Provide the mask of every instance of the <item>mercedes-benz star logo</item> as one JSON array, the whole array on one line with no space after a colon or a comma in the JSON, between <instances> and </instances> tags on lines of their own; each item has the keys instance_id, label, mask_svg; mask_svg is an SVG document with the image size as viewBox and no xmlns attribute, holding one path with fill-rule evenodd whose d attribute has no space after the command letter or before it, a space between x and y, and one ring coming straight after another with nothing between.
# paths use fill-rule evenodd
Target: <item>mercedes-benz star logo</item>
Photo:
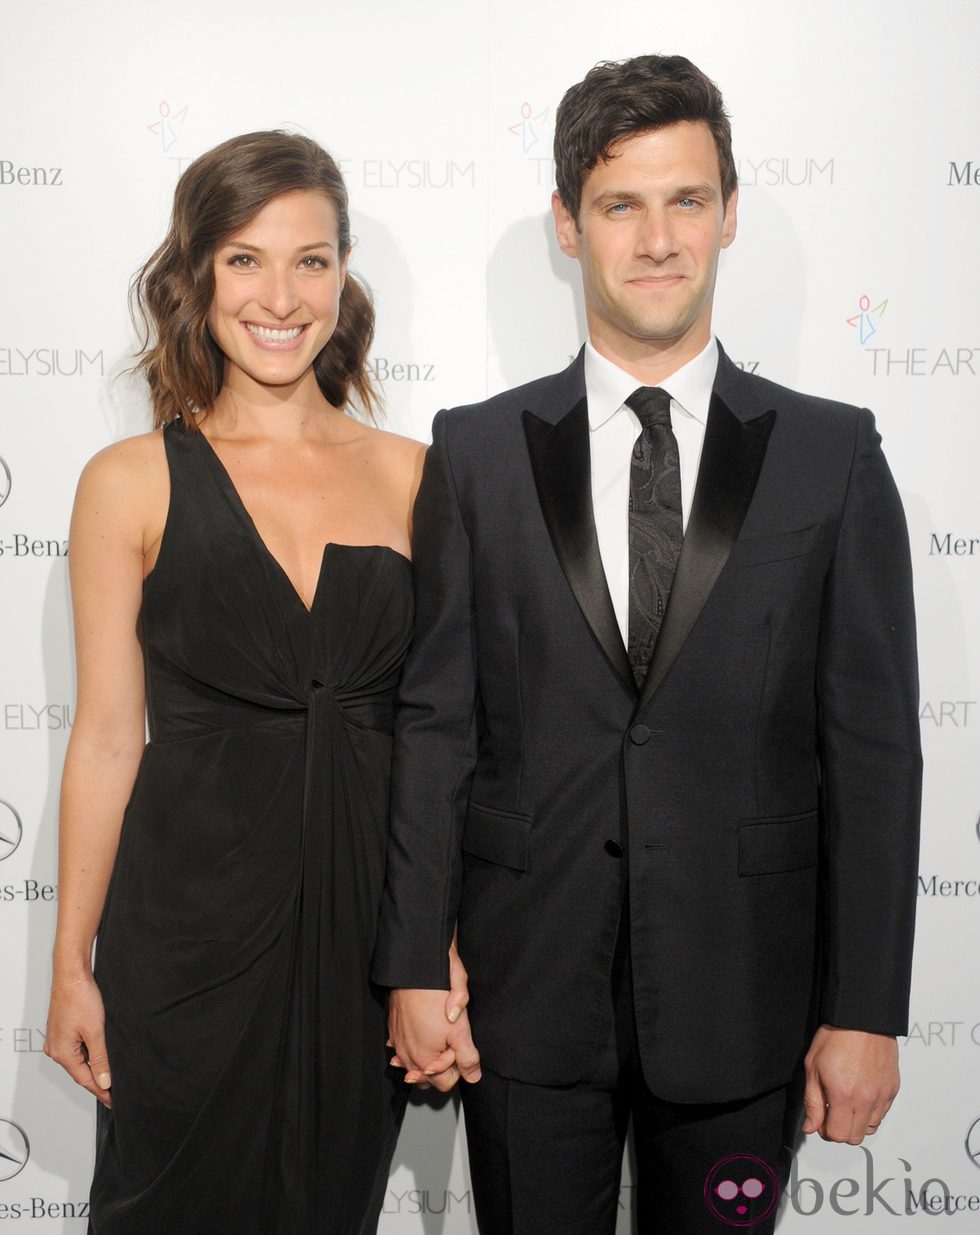
<instances>
[{"instance_id":1,"label":"mercedes-benz star logo","mask_svg":"<svg viewBox=\"0 0 980 1235\"><path fill-rule=\"evenodd\" d=\"M23 832L21 820L15 808L6 801L0 800L0 862L9 857L16 851L21 841Z\"/></svg>"},{"instance_id":2,"label":"mercedes-benz star logo","mask_svg":"<svg viewBox=\"0 0 980 1235\"><path fill-rule=\"evenodd\" d=\"M10 470L5 460L0 456L0 508L4 505L11 491L12 481Z\"/></svg>"},{"instance_id":3,"label":"mercedes-benz star logo","mask_svg":"<svg viewBox=\"0 0 980 1235\"><path fill-rule=\"evenodd\" d=\"M980 1168L980 1117L974 1121L968 1132L965 1143L965 1147L968 1155L974 1166Z\"/></svg>"},{"instance_id":4,"label":"mercedes-benz star logo","mask_svg":"<svg viewBox=\"0 0 980 1235\"><path fill-rule=\"evenodd\" d=\"M0 1182L8 1180L19 1174L26 1164L30 1155L30 1145L26 1132L17 1124L7 1120L0 1119Z\"/></svg>"}]
</instances>

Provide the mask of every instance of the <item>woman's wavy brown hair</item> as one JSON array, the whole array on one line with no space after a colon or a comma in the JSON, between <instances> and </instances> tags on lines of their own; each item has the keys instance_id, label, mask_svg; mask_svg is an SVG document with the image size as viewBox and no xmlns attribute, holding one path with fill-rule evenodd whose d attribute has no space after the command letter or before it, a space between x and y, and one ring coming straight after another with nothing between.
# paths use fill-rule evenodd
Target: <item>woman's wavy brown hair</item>
<instances>
[{"instance_id":1,"label":"woman's wavy brown hair","mask_svg":"<svg viewBox=\"0 0 980 1235\"><path fill-rule=\"evenodd\" d=\"M150 388L155 428L182 417L188 429L196 429L196 419L188 412L208 412L221 389L225 357L211 336L205 320L215 292L213 254L228 237L249 223L268 202L284 193L305 189L324 193L334 205L338 218L340 259L352 248L346 186L334 160L312 139L280 131L260 131L232 138L194 160L178 179L168 236L132 281L131 307L142 334L137 370L143 372ZM341 295L337 328L314 362L315 377L326 400L338 409L355 402L373 420L381 400L365 364L374 331L374 309L365 289L348 273Z\"/></svg>"}]
</instances>

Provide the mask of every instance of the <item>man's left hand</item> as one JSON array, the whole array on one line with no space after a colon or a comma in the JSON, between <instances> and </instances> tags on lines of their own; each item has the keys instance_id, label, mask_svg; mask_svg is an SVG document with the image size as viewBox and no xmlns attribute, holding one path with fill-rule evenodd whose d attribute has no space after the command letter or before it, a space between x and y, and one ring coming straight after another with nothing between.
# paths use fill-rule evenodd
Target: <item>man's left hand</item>
<instances>
[{"instance_id":1,"label":"man's left hand","mask_svg":"<svg viewBox=\"0 0 980 1235\"><path fill-rule=\"evenodd\" d=\"M806 1083L804 1101L806 1116L801 1130L807 1134L818 1132L824 1140L859 1145L867 1135L873 1135L889 1110L899 1089L898 1047L895 1037L823 1025L816 1032L805 1060Z\"/></svg>"},{"instance_id":2,"label":"man's left hand","mask_svg":"<svg viewBox=\"0 0 980 1235\"><path fill-rule=\"evenodd\" d=\"M451 988L445 1000L445 1017L451 1028L439 1025L445 1037L445 1048L428 1068L413 1067L406 1061L412 1058L411 1050L404 1050L406 1062L397 1051L390 1059L391 1066L406 1069L405 1082L423 1088L434 1087L446 1093L461 1079L474 1084L481 1078L479 1053L472 1040L466 1008L469 1001L468 986L468 974L458 954L455 932L449 952L449 963ZM405 1041L401 1029L400 1004L403 996L392 991L389 1007L389 1046L395 1047L397 1041Z\"/></svg>"}]
</instances>

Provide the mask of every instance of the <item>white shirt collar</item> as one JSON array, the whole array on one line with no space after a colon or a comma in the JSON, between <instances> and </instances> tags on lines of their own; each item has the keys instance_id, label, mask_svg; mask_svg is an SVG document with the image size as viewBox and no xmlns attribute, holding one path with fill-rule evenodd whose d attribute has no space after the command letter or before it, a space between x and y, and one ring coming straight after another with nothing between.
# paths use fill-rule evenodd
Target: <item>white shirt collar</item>
<instances>
[{"instance_id":1,"label":"white shirt collar","mask_svg":"<svg viewBox=\"0 0 980 1235\"><path fill-rule=\"evenodd\" d=\"M594 432L614 416L639 384L636 378L603 356L587 341L585 345L584 370L590 430ZM713 334L704 350L658 384L672 396L672 411L678 410L693 417L702 423L706 422L718 361L718 344Z\"/></svg>"}]
</instances>

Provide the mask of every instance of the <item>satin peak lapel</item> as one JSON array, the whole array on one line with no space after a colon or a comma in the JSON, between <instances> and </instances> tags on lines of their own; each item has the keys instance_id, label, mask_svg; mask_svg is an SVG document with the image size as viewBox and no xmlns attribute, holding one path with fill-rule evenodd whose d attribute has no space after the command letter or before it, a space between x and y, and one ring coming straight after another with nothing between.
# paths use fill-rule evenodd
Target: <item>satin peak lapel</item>
<instances>
[{"instance_id":1,"label":"satin peak lapel","mask_svg":"<svg viewBox=\"0 0 980 1235\"><path fill-rule=\"evenodd\" d=\"M523 425L539 500L556 555L576 600L600 647L630 696L636 695L627 656L604 574L592 510L589 429L586 398L582 397L569 412L553 423L525 410L523 414Z\"/></svg>"},{"instance_id":2,"label":"satin peak lapel","mask_svg":"<svg viewBox=\"0 0 980 1235\"><path fill-rule=\"evenodd\" d=\"M734 415L717 393L712 394L691 514L686 528L664 619L638 706L641 710L660 686L682 648L727 560L748 510L758 480L776 413L772 409L744 422Z\"/></svg>"}]
</instances>

